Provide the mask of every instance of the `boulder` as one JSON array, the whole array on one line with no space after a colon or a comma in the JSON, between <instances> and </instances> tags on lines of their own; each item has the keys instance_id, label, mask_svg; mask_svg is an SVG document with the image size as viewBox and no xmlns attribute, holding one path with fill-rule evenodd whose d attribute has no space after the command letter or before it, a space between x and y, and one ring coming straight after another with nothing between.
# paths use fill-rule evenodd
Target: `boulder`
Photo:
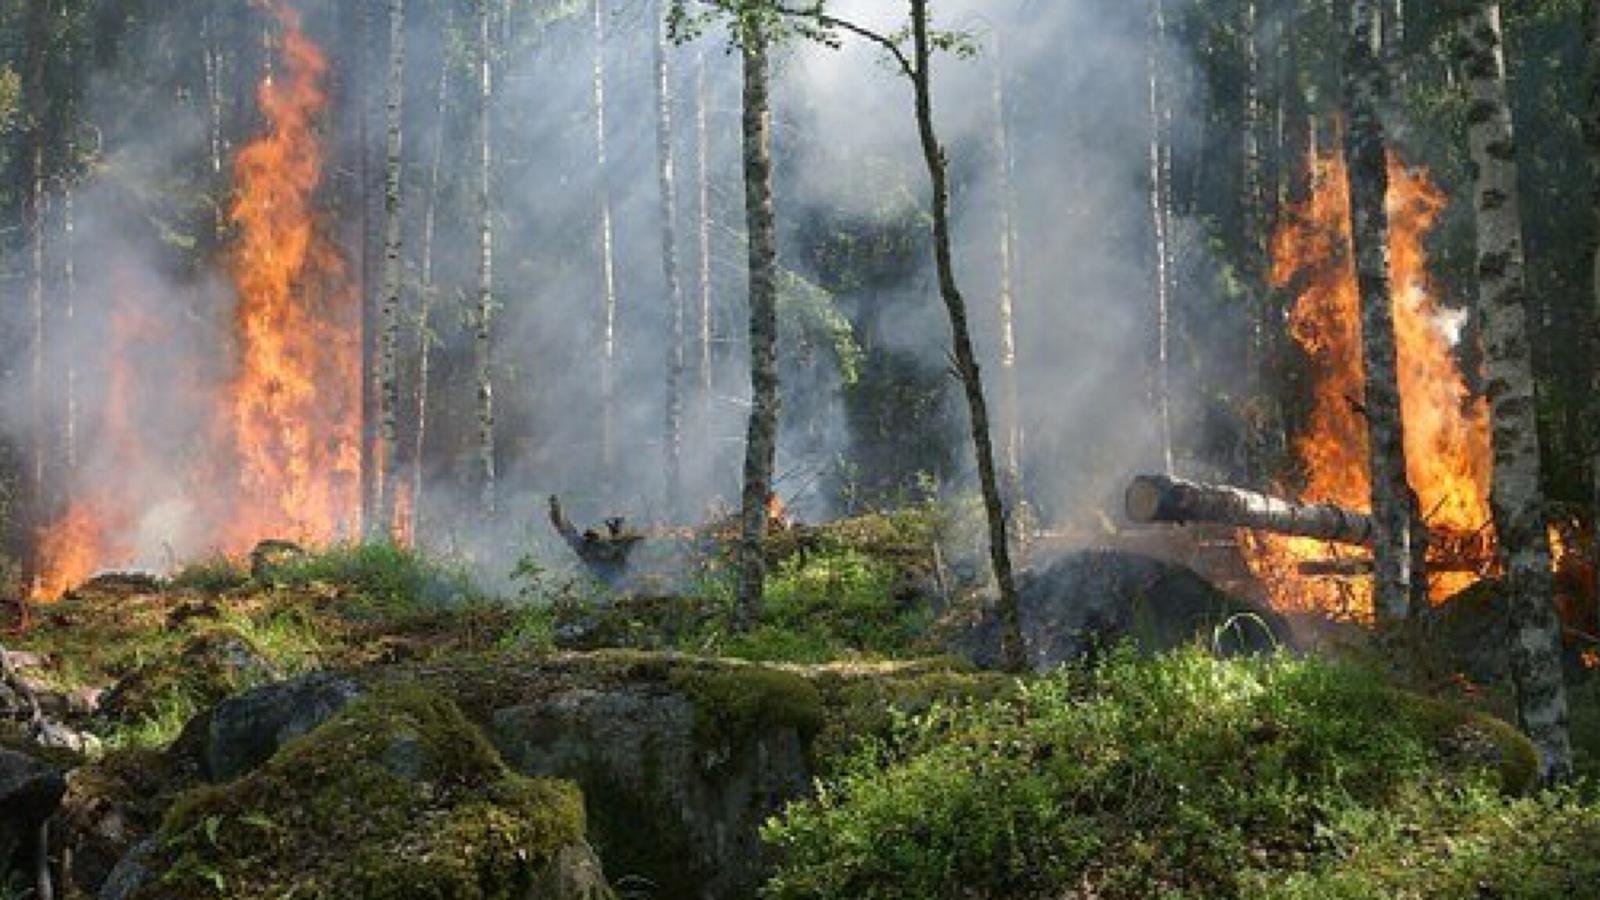
<instances>
[{"instance_id":1,"label":"boulder","mask_svg":"<svg viewBox=\"0 0 1600 900\"><path fill-rule=\"evenodd\" d=\"M203 772L212 780L223 781L238 777L267 761L290 740L311 731L328 720L360 695L359 687L349 679L326 673L314 673L258 688L225 700L193 726L202 729L199 755Z\"/></svg>"},{"instance_id":2,"label":"boulder","mask_svg":"<svg viewBox=\"0 0 1600 900\"><path fill-rule=\"evenodd\" d=\"M40 828L54 814L66 790L66 782L61 771L31 756L0 747L0 885L5 884L11 872L30 871Z\"/></svg>"},{"instance_id":3,"label":"boulder","mask_svg":"<svg viewBox=\"0 0 1600 900\"><path fill-rule=\"evenodd\" d=\"M1049 563L1018 574L1018 585L1022 628L1032 668L1042 672L1127 641L1148 652L1161 652L1200 638L1224 653L1266 652L1289 638L1289 627L1269 608L1228 596L1188 568L1146 556L1114 550L1086 550L1069 553ZM986 610L978 622L958 631L952 648L989 667L999 662L999 628L992 610Z\"/></svg>"},{"instance_id":4,"label":"boulder","mask_svg":"<svg viewBox=\"0 0 1600 900\"><path fill-rule=\"evenodd\" d=\"M318 728L286 745L262 767L228 784L202 787L179 796L150 845L139 846L116 869L100 896L131 900L187 900L200 897L267 898L449 897L464 900L611 900L612 894L586 841L583 800L577 788L568 782L525 777L510 770L476 727L451 702L425 689L381 688L351 703Z\"/></svg>"},{"instance_id":5,"label":"boulder","mask_svg":"<svg viewBox=\"0 0 1600 900\"><path fill-rule=\"evenodd\" d=\"M523 774L575 781L584 792L592 842L620 887L637 882L656 900L713 900L754 896L773 860L759 838L760 826L792 800L808 795L812 784L811 744L823 726L823 700L812 680L797 672L746 664L655 654L618 651L592 654L562 654L521 665L503 663L428 667L414 676L455 699L478 720L509 765Z\"/></svg>"}]
</instances>

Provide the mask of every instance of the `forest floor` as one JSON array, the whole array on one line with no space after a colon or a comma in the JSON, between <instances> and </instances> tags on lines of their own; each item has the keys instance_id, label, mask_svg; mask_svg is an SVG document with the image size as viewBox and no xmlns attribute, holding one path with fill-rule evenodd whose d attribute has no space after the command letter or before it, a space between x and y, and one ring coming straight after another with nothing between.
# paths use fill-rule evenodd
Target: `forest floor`
<instances>
[{"instance_id":1,"label":"forest floor","mask_svg":"<svg viewBox=\"0 0 1600 900\"><path fill-rule=\"evenodd\" d=\"M1112 646L1048 673L1018 678L984 671L954 653L980 599L938 546L944 528L929 508L780 532L762 627L734 633L720 550L624 593L526 564L510 597L483 592L462 567L387 545L350 546L262 561L209 560L164 579L107 576L36 612L35 628L9 641L10 661L59 733L45 740L20 698L0 689L0 754L16 751L64 776L49 846L58 894L69 897L905 897L1592 897L1600 880L1600 807L1590 780L1549 793L1536 787L1532 747L1500 719L1504 687L1416 679L1368 646L1341 653L1219 656L1205 634L1169 647ZM1578 684L1575 738L1587 777L1600 759L1600 686ZM32 896L31 836L0 822L0 861L15 869L0 898ZM0 755L0 805L9 787Z\"/></svg>"}]
</instances>

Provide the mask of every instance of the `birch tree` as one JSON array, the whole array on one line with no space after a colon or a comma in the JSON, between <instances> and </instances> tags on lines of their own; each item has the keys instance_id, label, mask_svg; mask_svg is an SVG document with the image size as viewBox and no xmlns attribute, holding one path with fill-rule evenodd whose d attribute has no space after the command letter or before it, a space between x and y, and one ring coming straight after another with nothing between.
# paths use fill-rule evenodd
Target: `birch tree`
<instances>
[{"instance_id":1,"label":"birch tree","mask_svg":"<svg viewBox=\"0 0 1600 900\"><path fill-rule=\"evenodd\" d=\"M698 394L698 419L701 430L709 427L711 420L711 405L714 394L712 235L711 208L709 108L706 57L703 49L697 56L695 80L696 232L698 305L696 355Z\"/></svg>"},{"instance_id":2,"label":"birch tree","mask_svg":"<svg viewBox=\"0 0 1600 900\"><path fill-rule=\"evenodd\" d=\"M486 516L494 516L497 506L494 393L492 362L493 290L493 252L494 240L491 186L492 166L492 144L491 111L493 94L490 13L490 0L476 0L476 23L477 141L475 184L479 239L478 281L474 325L474 362L476 389L477 437L476 468L480 491L480 511Z\"/></svg>"},{"instance_id":3,"label":"birch tree","mask_svg":"<svg viewBox=\"0 0 1600 900\"><path fill-rule=\"evenodd\" d=\"M668 8L664 1L655 11L656 25L654 52L657 154L663 272L670 325L666 385L664 434L665 514L671 519L682 514L683 490L682 467L683 428L683 386L686 363L686 312L678 261L677 192L673 139L672 92L672 71L669 59Z\"/></svg>"},{"instance_id":4,"label":"birch tree","mask_svg":"<svg viewBox=\"0 0 1600 900\"><path fill-rule=\"evenodd\" d=\"M1362 352L1365 377L1364 414L1368 432L1371 503L1377 531L1374 544L1376 613L1381 621L1398 622L1407 618L1424 575L1414 566L1415 504L1406 475L1389 267L1389 228L1386 204L1388 188L1387 153L1381 108L1387 99L1387 80L1378 47L1378 11L1375 0L1354 0L1346 60L1344 100L1348 123L1344 151L1348 170L1353 246L1361 314Z\"/></svg>"},{"instance_id":5,"label":"birch tree","mask_svg":"<svg viewBox=\"0 0 1600 900\"><path fill-rule=\"evenodd\" d=\"M441 61L436 90L431 155L429 165L420 253L420 273L416 315L416 333L417 373L413 403L414 427L411 465L412 517L410 533L419 536L424 497L423 484L425 452L430 425L429 404L432 374L432 353L434 342L431 320L436 288L434 281L434 252L444 147L450 67L449 57L445 56Z\"/></svg>"},{"instance_id":6,"label":"birch tree","mask_svg":"<svg viewBox=\"0 0 1600 900\"><path fill-rule=\"evenodd\" d=\"M602 492L609 500L614 491L613 479L615 466L614 428L616 415L615 365L617 342L617 289L615 269L615 245L608 155L607 114L607 88L605 58L607 39L605 0L593 0L592 17L594 49L592 76L592 111L595 147L595 166L597 181L597 239L600 258L600 350L599 357Z\"/></svg>"},{"instance_id":7,"label":"birch tree","mask_svg":"<svg viewBox=\"0 0 1600 900\"><path fill-rule=\"evenodd\" d=\"M739 10L739 42L743 60L743 119L745 201L748 237L750 378L753 392L748 426L741 503L736 620L745 628L759 621L766 573L765 540L769 522L768 499L773 487L779 408L777 352L777 242L772 167L770 87L770 47L772 22L761 8Z\"/></svg>"},{"instance_id":8,"label":"birch tree","mask_svg":"<svg viewBox=\"0 0 1600 900\"><path fill-rule=\"evenodd\" d=\"M23 210L28 252L27 312L29 325L28 374L30 453L25 479L27 500L35 525L47 518L44 465L48 454L48 434L45 423L45 282L46 244L44 208L46 200L47 99L45 79L53 0L37 0L29 5L23 97L27 128L23 163L26 187Z\"/></svg>"},{"instance_id":9,"label":"birch tree","mask_svg":"<svg viewBox=\"0 0 1600 900\"><path fill-rule=\"evenodd\" d=\"M1171 307L1169 266L1171 258L1171 243L1166 161L1167 113L1162 56L1166 30L1163 0L1150 0L1147 59L1147 71L1150 129L1149 152L1149 201L1155 246L1155 290L1157 333L1157 349L1153 382L1154 409L1163 471L1170 475L1174 470L1171 418L1170 352L1171 338Z\"/></svg>"},{"instance_id":10,"label":"birch tree","mask_svg":"<svg viewBox=\"0 0 1600 900\"><path fill-rule=\"evenodd\" d=\"M376 520L368 532L393 536L395 525L395 503L398 448L398 414L400 399L398 354L402 271L402 190L405 27L404 0L389 0L389 46L386 82L386 140L385 144L382 294L379 313L378 362L379 451L375 456Z\"/></svg>"},{"instance_id":11,"label":"birch tree","mask_svg":"<svg viewBox=\"0 0 1600 900\"><path fill-rule=\"evenodd\" d=\"M1018 509L1022 501L1022 456L1024 440L1021 412L1016 326L1016 297L1019 280L1019 262L1015 189L1014 154L1010 126L1003 41L997 30L993 37L994 57L991 68L991 93L999 220L997 253L999 268L997 307L1001 393L1000 414L1001 452L1007 500Z\"/></svg>"},{"instance_id":12,"label":"birch tree","mask_svg":"<svg viewBox=\"0 0 1600 900\"><path fill-rule=\"evenodd\" d=\"M1568 706L1561 664L1560 625L1553 605L1551 559L1544 513L1536 394L1527 324L1525 257L1522 241L1516 141L1507 96L1500 4L1495 0L1477 0L1462 21L1462 69L1471 101L1467 117L1470 148L1475 171L1474 199L1477 227L1477 272L1493 450L1492 504L1499 547L1505 568L1504 589L1510 629L1510 659L1520 723L1541 753L1541 774L1549 781L1568 777L1572 763L1567 726Z\"/></svg>"}]
</instances>

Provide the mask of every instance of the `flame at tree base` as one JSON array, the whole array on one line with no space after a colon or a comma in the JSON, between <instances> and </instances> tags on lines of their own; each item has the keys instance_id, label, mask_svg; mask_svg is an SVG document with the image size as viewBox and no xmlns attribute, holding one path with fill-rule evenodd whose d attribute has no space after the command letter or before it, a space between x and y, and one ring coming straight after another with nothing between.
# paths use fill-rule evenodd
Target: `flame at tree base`
<instances>
[{"instance_id":1,"label":"flame at tree base","mask_svg":"<svg viewBox=\"0 0 1600 900\"><path fill-rule=\"evenodd\" d=\"M1437 561L1451 563L1430 574L1429 595L1437 603L1493 573L1494 547L1489 498L1492 459L1486 402L1469 391L1455 355L1455 342L1464 318L1441 309L1434 298L1426 267L1426 239L1446 201L1423 172L1408 168L1391 154L1389 198L1391 279L1408 477L1426 525L1459 546L1433 548ZM1336 154L1313 161L1313 194L1273 236L1271 277L1275 288L1294 288L1297 298L1290 317L1291 335L1310 361L1314 376L1313 406L1294 447L1305 484L1299 495L1308 502L1328 502L1363 511L1370 510L1366 423L1360 411L1364 396L1358 291L1352 256L1348 177L1341 157ZM1307 562L1345 559L1370 560L1370 553L1301 538L1248 533L1240 537L1249 561L1277 610L1316 613L1369 622L1374 614L1370 577L1304 577L1300 567ZM1478 560L1464 569L1454 557Z\"/></svg>"},{"instance_id":2,"label":"flame at tree base","mask_svg":"<svg viewBox=\"0 0 1600 900\"><path fill-rule=\"evenodd\" d=\"M154 528L171 531L160 538L169 559L178 551L241 554L266 537L321 542L359 533L361 374L359 296L314 204L325 164L319 121L327 107L325 54L304 34L299 13L277 0L255 0L280 26L276 72L263 80L256 95L266 126L262 135L239 150L234 166L235 197L228 216L237 236L226 263L236 296L229 326L232 360L212 381L191 391L209 424L195 430L178 463L151 461L174 451L152 448L151 426L134 427L135 409L151 413L176 386L141 377L134 359L186 357L184 339L138 320L120 285L104 399L96 419L96 440L111 456L89 472L72 472L66 512L37 537L32 598L49 601L101 568L149 563L147 550L133 536L153 508L173 513ZM162 485L133 484L139 476L163 470Z\"/></svg>"}]
</instances>

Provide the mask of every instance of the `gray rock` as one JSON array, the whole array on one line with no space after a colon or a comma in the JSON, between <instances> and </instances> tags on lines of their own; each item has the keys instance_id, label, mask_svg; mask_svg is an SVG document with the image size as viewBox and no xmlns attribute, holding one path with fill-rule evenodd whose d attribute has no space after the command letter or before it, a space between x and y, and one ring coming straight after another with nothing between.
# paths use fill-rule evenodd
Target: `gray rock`
<instances>
[{"instance_id":1,"label":"gray rock","mask_svg":"<svg viewBox=\"0 0 1600 900\"><path fill-rule=\"evenodd\" d=\"M528 775L561 777L578 782L585 795L592 840L620 888L637 881L649 896L664 900L752 897L773 861L759 839L759 826L789 801L809 794L811 775L801 734L789 727L766 728L731 746L709 746L696 735L696 710L690 700L665 683L639 681L600 687L572 687L533 701L494 710L489 734L509 764Z\"/></svg>"},{"instance_id":2,"label":"gray rock","mask_svg":"<svg viewBox=\"0 0 1600 900\"><path fill-rule=\"evenodd\" d=\"M97 900L127 900L149 881L151 876L148 863L156 848L156 841L152 838L140 841L114 867L97 894Z\"/></svg>"},{"instance_id":3,"label":"gray rock","mask_svg":"<svg viewBox=\"0 0 1600 900\"><path fill-rule=\"evenodd\" d=\"M1190 569L1145 556L1113 550L1086 550L1067 554L1048 564L1020 573L1018 583L1024 638L1034 670L1045 671L1127 641L1146 651L1159 652L1199 639L1212 642L1221 653L1250 653L1267 651L1289 638L1289 627L1270 609L1225 595ZM955 639L956 649L984 665L995 665L999 657L998 627L991 612L975 626Z\"/></svg>"},{"instance_id":4,"label":"gray rock","mask_svg":"<svg viewBox=\"0 0 1600 900\"><path fill-rule=\"evenodd\" d=\"M0 884L4 883L9 873L21 868L25 871L31 860L40 826L50 818L58 807L66 790L66 780L59 770L30 756L0 747Z\"/></svg>"},{"instance_id":5,"label":"gray rock","mask_svg":"<svg viewBox=\"0 0 1600 900\"><path fill-rule=\"evenodd\" d=\"M252 690L224 701L211 712L205 728L201 761L205 775L215 781L231 780L249 772L271 757L288 741L315 729L360 695L360 690L354 682L328 673L314 673Z\"/></svg>"}]
</instances>

